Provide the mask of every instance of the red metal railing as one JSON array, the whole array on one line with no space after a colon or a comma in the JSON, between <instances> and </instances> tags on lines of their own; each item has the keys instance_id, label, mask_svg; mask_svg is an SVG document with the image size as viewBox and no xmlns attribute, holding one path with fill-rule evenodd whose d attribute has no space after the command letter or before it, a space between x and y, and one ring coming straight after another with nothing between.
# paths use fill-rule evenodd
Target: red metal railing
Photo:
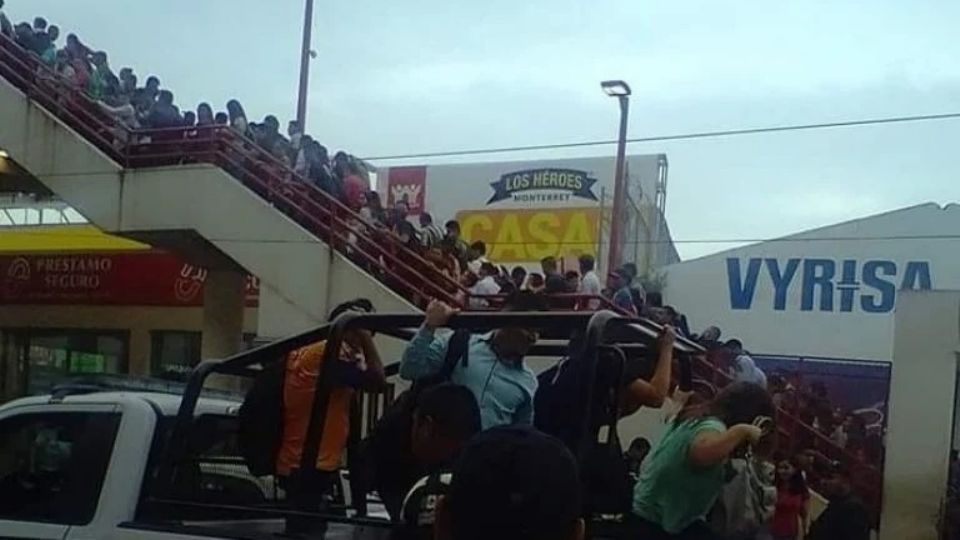
<instances>
[{"instance_id":1,"label":"red metal railing","mask_svg":"<svg viewBox=\"0 0 960 540\"><path fill-rule=\"evenodd\" d=\"M795 411L777 407L777 430L776 448L790 455L795 455L804 450L812 450L820 455L823 460L841 463L850 471L854 489L871 510L874 520L878 522L881 508L883 481L882 471L878 464L867 463L861 457L850 452L838 445L825 434L799 418ZM708 356L697 358L694 364L694 376L697 380L707 382L715 389L721 389L732 382L732 377L717 367L717 362ZM815 488L819 479L814 476L810 478Z\"/></svg>"},{"instance_id":2,"label":"red metal railing","mask_svg":"<svg viewBox=\"0 0 960 540\"><path fill-rule=\"evenodd\" d=\"M122 166L131 169L199 163L212 163L222 168L279 210L352 259L416 305L423 307L428 298L437 298L469 308L477 304L467 290L444 274L414 251L409 249L391 232L375 228L342 203L297 175L286 165L251 141L224 126L203 126L171 129L133 130L126 128L77 88L64 80L34 57L5 38L0 37L0 74ZM579 305L573 295L551 295L551 303L571 303L571 308ZM480 309L502 305L501 296L482 300ZM597 297L595 302L602 307L616 310L607 298Z\"/></svg>"},{"instance_id":3,"label":"red metal railing","mask_svg":"<svg viewBox=\"0 0 960 540\"><path fill-rule=\"evenodd\" d=\"M469 309L488 309L502 305L503 296L474 300L466 289L416 252L405 246L395 234L366 222L359 214L297 174L288 166L250 140L226 126L201 126L166 129L136 130L128 128L78 88L5 36L0 36L0 75L124 168L144 168L202 163L217 165L287 216L345 255L403 297L422 309L431 297ZM607 298L595 297L589 304L573 295L550 295L551 306L557 309L573 309L592 306L619 311Z\"/></svg>"},{"instance_id":4,"label":"red metal railing","mask_svg":"<svg viewBox=\"0 0 960 540\"><path fill-rule=\"evenodd\" d=\"M624 316L632 315L615 305L611 299L603 296L574 293L553 293L546 296L546 300L550 309L560 311L589 311L608 310ZM468 294L460 297L460 303L467 306L472 311L495 311L502 308L509 295L503 294Z\"/></svg>"},{"instance_id":5,"label":"red metal railing","mask_svg":"<svg viewBox=\"0 0 960 540\"><path fill-rule=\"evenodd\" d=\"M424 306L428 298L438 298L453 304L467 292L459 284L438 270L416 252L408 248L392 233L376 228L338 200L299 176L286 165L251 141L224 126L209 126L143 131L129 129L76 87L42 63L38 57L24 50L4 36L0 36L0 75L124 168L140 168L200 163L217 165L286 215L348 257L401 295L420 307Z\"/></svg>"}]
</instances>

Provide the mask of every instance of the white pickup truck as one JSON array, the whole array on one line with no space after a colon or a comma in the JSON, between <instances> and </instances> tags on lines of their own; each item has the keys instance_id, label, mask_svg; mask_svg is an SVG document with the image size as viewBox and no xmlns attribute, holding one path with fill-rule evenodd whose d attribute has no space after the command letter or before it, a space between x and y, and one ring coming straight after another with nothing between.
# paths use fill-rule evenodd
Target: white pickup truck
<instances>
[{"instance_id":1,"label":"white pickup truck","mask_svg":"<svg viewBox=\"0 0 960 540\"><path fill-rule=\"evenodd\" d=\"M151 484L156 482L161 455L180 405L181 396L160 393L107 391L25 398L0 406L0 538L67 540L172 539L212 538L239 539L275 538L283 529L283 516L237 511L241 508L276 507L274 481L250 476L235 450L234 438L239 401L201 397L197 403L190 441L192 456L199 457L181 472L172 495L175 504L157 504L151 500ZM327 539L379 537L366 526L332 524Z\"/></svg>"},{"instance_id":2,"label":"white pickup truck","mask_svg":"<svg viewBox=\"0 0 960 540\"><path fill-rule=\"evenodd\" d=\"M200 393L210 374L256 378L263 372L254 365L265 366L301 346L327 339L323 366L332 364L346 327L361 327L403 340L410 339L423 322L422 315L362 315L352 312L341 315L333 324L286 338L218 362L207 361L193 369L182 396L147 387L150 391L113 391L75 386L55 390L53 395L25 398L0 406L0 538L63 540L190 539L225 539L274 540L283 534L286 519L309 520L317 517L292 512L272 478L258 478L247 471L236 441L240 401L225 394ZM459 314L453 321L457 327L479 331L509 325L534 325L561 337L586 328L588 348L599 358L601 347L609 347L605 330L622 347L649 347L661 330L652 322L619 317L611 313L476 313ZM381 540L394 532L387 520L356 517L380 513L367 508L362 474L354 479L360 504L354 504L345 486L324 517L329 524L326 539ZM375 414L392 400L390 391L355 409L359 416L351 419L351 436L376 423ZM318 447L324 415L313 415L304 446L304 462L309 463ZM563 358L568 352L569 343L541 343L531 350L532 356ZM322 410L331 387L319 383L313 410ZM675 346L681 355L701 351L699 346L679 337ZM609 538L596 524L592 523L592 539Z\"/></svg>"}]
</instances>

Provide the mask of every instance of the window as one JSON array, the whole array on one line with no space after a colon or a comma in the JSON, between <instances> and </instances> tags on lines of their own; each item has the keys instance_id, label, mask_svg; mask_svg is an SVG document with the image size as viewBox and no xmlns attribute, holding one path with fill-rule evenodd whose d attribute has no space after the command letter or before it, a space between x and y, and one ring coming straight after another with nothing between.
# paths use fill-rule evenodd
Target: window
<instances>
[{"instance_id":1,"label":"window","mask_svg":"<svg viewBox=\"0 0 960 540\"><path fill-rule=\"evenodd\" d=\"M191 428L188 447L189 456L181 470L182 477L177 487L188 489L178 494L185 500L221 504L231 504L254 505L263 503L273 496L273 483L271 479L262 479L250 474L241 455L237 441L237 417L204 415L196 418ZM194 480L190 482L182 482L186 479Z\"/></svg>"},{"instance_id":2,"label":"window","mask_svg":"<svg viewBox=\"0 0 960 540\"><path fill-rule=\"evenodd\" d=\"M23 329L10 331L18 348L5 358L10 368L10 360L14 360L13 366L22 366L18 377L20 381L18 394L45 394L64 380L84 375L104 373L118 374L127 372L129 333L125 331L74 329Z\"/></svg>"},{"instance_id":3,"label":"window","mask_svg":"<svg viewBox=\"0 0 960 540\"><path fill-rule=\"evenodd\" d=\"M202 415L195 418L187 437L187 455L177 468L170 498L185 503L196 503L239 506L259 506L277 501L278 495L273 477L258 477L249 473L236 441L238 420L236 416ZM141 511L138 517L148 520L188 520L239 519L237 511L225 508L193 507L181 504L173 506L151 500ZM163 418L158 428L158 440L150 459L150 466L156 476L159 471L164 455L162 450L172 433L174 418ZM147 492L153 492L157 487L148 485Z\"/></svg>"},{"instance_id":4,"label":"window","mask_svg":"<svg viewBox=\"0 0 960 540\"><path fill-rule=\"evenodd\" d=\"M24 414L0 420L0 519L79 525L88 524L94 517L120 421L120 413L62 412L58 413Z\"/></svg>"},{"instance_id":5,"label":"window","mask_svg":"<svg viewBox=\"0 0 960 540\"><path fill-rule=\"evenodd\" d=\"M202 359L202 333L190 331L164 331L151 331L151 372L152 376L169 380L185 382L191 369L197 365ZM241 350L246 350L252 348L256 345L256 334L243 333Z\"/></svg>"},{"instance_id":6,"label":"window","mask_svg":"<svg viewBox=\"0 0 960 540\"><path fill-rule=\"evenodd\" d=\"M153 376L170 380L185 381L188 373L201 360L201 333L186 331L152 331L151 336L151 371Z\"/></svg>"}]
</instances>

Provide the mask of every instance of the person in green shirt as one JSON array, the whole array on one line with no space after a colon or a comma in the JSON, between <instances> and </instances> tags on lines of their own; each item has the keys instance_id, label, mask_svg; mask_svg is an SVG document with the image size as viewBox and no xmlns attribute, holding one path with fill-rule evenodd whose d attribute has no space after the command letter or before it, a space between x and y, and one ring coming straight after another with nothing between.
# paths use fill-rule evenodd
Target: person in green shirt
<instances>
[{"instance_id":1,"label":"person in green shirt","mask_svg":"<svg viewBox=\"0 0 960 540\"><path fill-rule=\"evenodd\" d=\"M107 93L107 87L110 83L111 78L116 78L109 67L107 55L103 51L99 51L92 54L92 63L94 68L89 81L87 90L88 94L92 99L99 100L103 99Z\"/></svg>"},{"instance_id":2,"label":"person in green shirt","mask_svg":"<svg viewBox=\"0 0 960 540\"><path fill-rule=\"evenodd\" d=\"M48 66L52 66L56 63L57 47L56 42L58 39L60 34L59 27L55 25L50 25L47 30L45 39L42 44L43 48L39 54L43 62Z\"/></svg>"},{"instance_id":3,"label":"person in green shirt","mask_svg":"<svg viewBox=\"0 0 960 540\"><path fill-rule=\"evenodd\" d=\"M631 538L647 540L671 539L694 540L714 538L704 521L726 482L724 465L734 451L744 444L757 442L764 432L753 423L760 417L774 417L774 406L767 390L757 385L745 382L732 384L724 389L710 402L685 407L671 423L658 445L648 457L634 489L630 533Z\"/></svg>"}]
</instances>

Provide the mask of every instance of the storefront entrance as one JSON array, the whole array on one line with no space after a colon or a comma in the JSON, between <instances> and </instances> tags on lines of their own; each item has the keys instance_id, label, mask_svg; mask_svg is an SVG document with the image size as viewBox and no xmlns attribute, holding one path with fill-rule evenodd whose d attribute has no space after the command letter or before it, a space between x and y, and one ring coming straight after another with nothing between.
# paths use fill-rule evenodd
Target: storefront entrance
<instances>
[{"instance_id":1,"label":"storefront entrance","mask_svg":"<svg viewBox=\"0 0 960 540\"><path fill-rule=\"evenodd\" d=\"M72 377L96 373L122 374L128 372L129 332L112 330L68 329L0 329L0 401L6 401L17 397L48 392L57 384Z\"/></svg>"}]
</instances>

